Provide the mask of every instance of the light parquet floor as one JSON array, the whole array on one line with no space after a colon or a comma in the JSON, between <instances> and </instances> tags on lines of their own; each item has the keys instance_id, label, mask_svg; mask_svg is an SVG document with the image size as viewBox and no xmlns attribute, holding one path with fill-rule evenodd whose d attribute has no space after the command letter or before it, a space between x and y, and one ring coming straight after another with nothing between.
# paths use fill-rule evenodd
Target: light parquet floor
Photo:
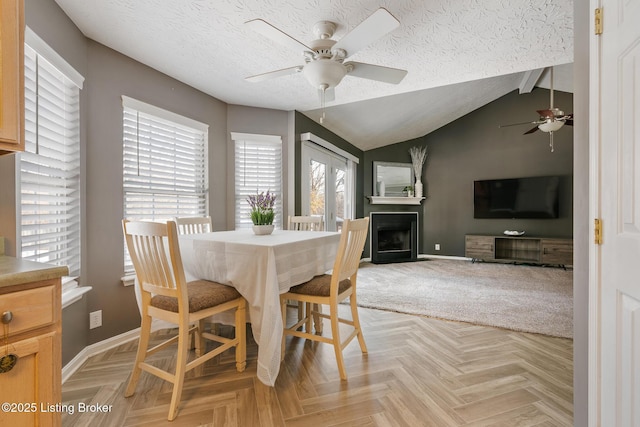
<instances>
[{"instance_id":1,"label":"light parquet floor","mask_svg":"<svg viewBox=\"0 0 640 427\"><path fill-rule=\"evenodd\" d=\"M171 391L169 384L143 372L134 397L127 398L123 396L135 354L137 340L92 357L63 384L63 403L78 409L79 403L111 405L110 412L63 413L63 426L265 426L434 426L438 427L459 426L473 427L486 426L573 426L573 395L572 340L518 332L390 312L360 308L360 313L369 353L363 356L355 340L344 350L349 379L340 382L332 346L293 338L287 341L287 351L275 388L264 386L256 378L256 346L251 338L248 344L248 362L246 372L236 373L233 352L227 352L207 363L199 373L192 372L186 381L177 419L171 423L166 420ZM170 350L155 356L161 365L171 365L174 361ZM173 331L160 331L156 334L169 334Z\"/></svg>"}]
</instances>

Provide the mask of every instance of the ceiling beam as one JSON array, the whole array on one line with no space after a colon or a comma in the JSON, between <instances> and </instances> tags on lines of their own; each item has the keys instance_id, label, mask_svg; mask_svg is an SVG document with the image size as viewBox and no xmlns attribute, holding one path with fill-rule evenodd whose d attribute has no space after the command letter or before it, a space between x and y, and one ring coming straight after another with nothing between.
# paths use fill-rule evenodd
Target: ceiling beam
<instances>
[{"instance_id":1,"label":"ceiling beam","mask_svg":"<svg viewBox=\"0 0 640 427\"><path fill-rule=\"evenodd\" d=\"M519 94L530 93L540 78L545 68L540 68L542 69L531 70L524 72L522 80L519 85Z\"/></svg>"}]
</instances>

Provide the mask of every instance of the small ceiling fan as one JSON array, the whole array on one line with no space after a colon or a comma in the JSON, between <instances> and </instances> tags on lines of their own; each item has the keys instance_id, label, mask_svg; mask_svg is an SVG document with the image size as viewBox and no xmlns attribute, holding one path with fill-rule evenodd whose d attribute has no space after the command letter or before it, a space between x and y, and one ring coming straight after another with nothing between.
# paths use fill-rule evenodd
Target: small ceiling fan
<instances>
[{"instance_id":1,"label":"small ceiling fan","mask_svg":"<svg viewBox=\"0 0 640 427\"><path fill-rule=\"evenodd\" d=\"M303 53L305 64L247 77L245 80L252 82L259 82L269 79L297 73L302 73L311 85L315 87L318 91L323 109L326 101L331 101L335 99L334 89L347 74L357 77L394 84L399 84L408 72L405 70L352 61L345 62L346 59L399 26L400 22L384 8L380 8L338 41L331 39L336 29L336 23L329 21L319 21L312 28L317 39L312 41L308 45L301 42L261 19L252 20L244 23L255 31L291 49Z\"/></svg>"},{"instance_id":2,"label":"small ceiling fan","mask_svg":"<svg viewBox=\"0 0 640 427\"><path fill-rule=\"evenodd\" d=\"M553 133L559 130L565 125L573 126L573 113L566 114L554 105L553 74L553 67L550 67L550 108L536 111L540 116L539 120L530 122L517 123L506 125L501 125L498 127L505 127L529 124L535 124L535 127L524 133L525 135L533 133L539 130L549 133L550 141L550 148L552 153L554 151L553 138Z\"/></svg>"}]
</instances>

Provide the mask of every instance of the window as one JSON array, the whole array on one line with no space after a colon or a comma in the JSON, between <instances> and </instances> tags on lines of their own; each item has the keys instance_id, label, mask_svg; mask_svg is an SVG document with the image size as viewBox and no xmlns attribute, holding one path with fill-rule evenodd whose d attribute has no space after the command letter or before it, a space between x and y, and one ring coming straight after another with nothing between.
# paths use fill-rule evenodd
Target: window
<instances>
[{"instance_id":1,"label":"window","mask_svg":"<svg viewBox=\"0 0 640 427\"><path fill-rule=\"evenodd\" d=\"M124 197L124 217L130 220L166 221L178 216L207 216L208 185L207 172L207 157L208 125L190 119L133 99L123 96L123 175ZM125 274L134 274L133 266L127 254L125 258Z\"/></svg>"},{"instance_id":2,"label":"window","mask_svg":"<svg viewBox=\"0 0 640 427\"><path fill-rule=\"evenodd\" d=\"M252 224L250 217L250 208L246 198L250 195L268 191L277 195L274 209L275 213L274 224L276 228L282 228L283 203L282 198L282 144L280 136L231 133L235 146L235 228L249 228Z\"/></svg>"},{"instance_id":3,"label":"window","mask_svg":"<svg viewBox=\"0 0 640 427\"><path fill-rule=\"evenodd\" d=\"M27 28L25 51L25 151L18 155L20 176L19 182L20 234L21 257L28 260L68 266L71 275L78 276L80 272L80 145L79 125L80 121L79 94L84 79Z\"/></svg>"}]
</instances>

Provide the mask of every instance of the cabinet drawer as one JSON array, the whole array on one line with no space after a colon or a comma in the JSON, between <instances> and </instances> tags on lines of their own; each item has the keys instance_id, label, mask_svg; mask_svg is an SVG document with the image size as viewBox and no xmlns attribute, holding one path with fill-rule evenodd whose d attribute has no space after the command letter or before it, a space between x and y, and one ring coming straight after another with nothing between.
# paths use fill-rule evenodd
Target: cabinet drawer
<instances>
[{"instance_id":1,"label":"cabinet drawer","mask_svg":"<svg viewBox=\"0 0 640 427\"><path fill-rule=\"evenodd\" d=\"M542 257L541 261L544 263L552 264L573 265L573 243L571 240L557 239L544 239L542 242Z\"/></svg>"},{"instance_id":2,"label":"cabinet drawer","mask_svg":"<svg viewBox=\"0 0 640 427\"><path fill-rule=\"evenodd\" d=\"M485 259L486 260L494 258L494 238L489 236L471 236L469 235L465 237L465 256L469 258Z\"/></svg>"},{"instance_id":3,"label":"cabinet drawer","mask_svg":"<svg viewBox=\"0 0 640 427\"><path fill-rule=\"evenodd\" d=\"M22 332L51 324L56 320L54 309L55 288L53 284L52 285L0 295L0 315L8 311L12 313L13 317L9 325L9 335L15 335Z\"/></svg>"}]
</instances>

